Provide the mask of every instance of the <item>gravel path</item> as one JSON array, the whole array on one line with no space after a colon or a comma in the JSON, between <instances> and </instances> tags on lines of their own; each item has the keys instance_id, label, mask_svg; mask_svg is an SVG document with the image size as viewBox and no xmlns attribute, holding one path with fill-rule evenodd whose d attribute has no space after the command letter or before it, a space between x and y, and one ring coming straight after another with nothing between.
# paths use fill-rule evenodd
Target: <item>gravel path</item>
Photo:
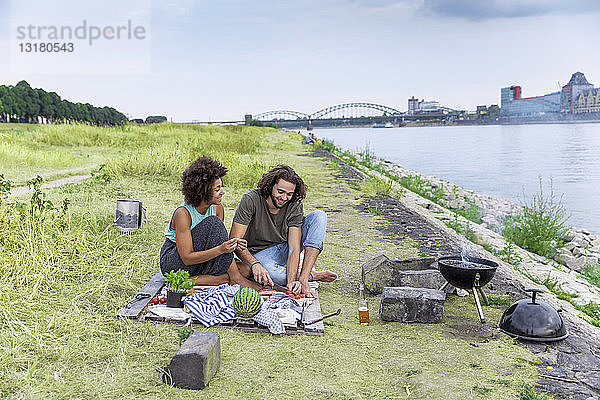
<instances>
[{"instance_id":1,"label":"gravel path","mask_svg":"<svg viewBox=\"0 0 600 400\"><path fill-rule=\"evenodd\" d=\"M76 183L90 178L93 176L91 174L82 175L72 176L55 180L50 182L43 183L41 186L42 189L46 189L60 186L72 183ZM25 194L31 192L32 188L31 190L28 186L21 186L10 189L10 196L17 196Z\"/></svg>"}]
</instances>

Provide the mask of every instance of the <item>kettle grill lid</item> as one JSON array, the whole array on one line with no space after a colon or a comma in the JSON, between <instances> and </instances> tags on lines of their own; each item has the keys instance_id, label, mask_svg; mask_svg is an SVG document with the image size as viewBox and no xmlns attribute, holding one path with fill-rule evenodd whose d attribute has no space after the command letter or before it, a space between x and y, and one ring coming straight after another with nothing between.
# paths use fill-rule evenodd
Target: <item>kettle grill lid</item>
<instances>
[{"instance_id":1,"label":"kettle grill lid","mask_svg":"<svg viewBox=\"0 0 600 400\"><path fill-rule=\"evenodd\" d=\"M528 298L517 301L505 310L498 325L501 331L511 336L524 340L545 342L562 340L568 336L567 329L561 316L557 310L549 304L536 299L536 294L544 291L537 289L527 289L526 292L532 292L532 298Z\"/></svg>"}]
</instances>

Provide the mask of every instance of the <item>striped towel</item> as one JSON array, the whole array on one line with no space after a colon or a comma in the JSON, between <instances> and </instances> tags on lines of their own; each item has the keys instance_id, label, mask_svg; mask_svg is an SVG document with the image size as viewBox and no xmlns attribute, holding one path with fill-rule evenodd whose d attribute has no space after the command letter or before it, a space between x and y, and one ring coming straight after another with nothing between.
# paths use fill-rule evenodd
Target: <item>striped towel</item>
<instances>
[{"instance_id":1,"label":"striped towel","mask_svg":"<svg viewBox=\"0 0 600 400\"><path fill-rule=\"evenodd\" d=\"M183 301L190 311L204 326L209 327L219 323L225 322L235 317L235 313L228 300L228 296L233 296L240 289L240 285L235 285L231 286L227 284L222 285L200 292L189 295L183 298Z\"/></svg>"}]
</instances>

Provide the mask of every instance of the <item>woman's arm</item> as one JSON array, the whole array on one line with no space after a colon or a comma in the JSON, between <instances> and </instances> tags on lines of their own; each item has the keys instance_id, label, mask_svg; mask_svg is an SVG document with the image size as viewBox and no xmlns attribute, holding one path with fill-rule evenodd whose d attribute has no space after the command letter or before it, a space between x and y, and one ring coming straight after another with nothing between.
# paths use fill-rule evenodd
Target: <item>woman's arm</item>
<instances>
[{"instance_id":1,"label":"woman's arm","mask_svg":"<svg viewBox=\"0 0 600 400\"><path fill-rule=\"evenodd\" d=\"M173 222L175 226L176 236L176 244L177 250L181 258L185 265L191 265L203 263L225 253L231 253L237 248L237 239L231 239L225 242L220 245L207 250L194 252L191 232L190 228L191 224L191 217L188 211L184 207L180 207L174 214L173 218Z\"/></svg>"},{"instance_id":2,"label":"woman's arm","mask_svg":"<svg viewBox=\"0 0 600 400\"><path fill-rule=\"evenodd\" d=\"M224 223L224 208L222 204L218 204L217 206L216 204L216 214Z\"/></svg>"}]
</instances>

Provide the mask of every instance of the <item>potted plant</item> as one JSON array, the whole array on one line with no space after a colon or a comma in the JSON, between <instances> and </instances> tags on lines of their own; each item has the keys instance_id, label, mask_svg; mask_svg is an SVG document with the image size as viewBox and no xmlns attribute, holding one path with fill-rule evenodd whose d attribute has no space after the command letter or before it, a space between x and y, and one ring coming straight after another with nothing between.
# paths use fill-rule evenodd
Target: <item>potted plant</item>
<instances>
[{"instance_id":1,"label":"potted plant","mask_svg":"<svg viewBox=\"0 0 600 400\"><path fill-rule=\"evenodd\" d=\"M178 270L176 271L171 271L164 276L165 284L167 287L167 307L181 308L183 305L182 299L186 294L187 291L193 288L194 284L194 279L191 279L188 272L184 270Z\"/></svg>"}]
</instances>

